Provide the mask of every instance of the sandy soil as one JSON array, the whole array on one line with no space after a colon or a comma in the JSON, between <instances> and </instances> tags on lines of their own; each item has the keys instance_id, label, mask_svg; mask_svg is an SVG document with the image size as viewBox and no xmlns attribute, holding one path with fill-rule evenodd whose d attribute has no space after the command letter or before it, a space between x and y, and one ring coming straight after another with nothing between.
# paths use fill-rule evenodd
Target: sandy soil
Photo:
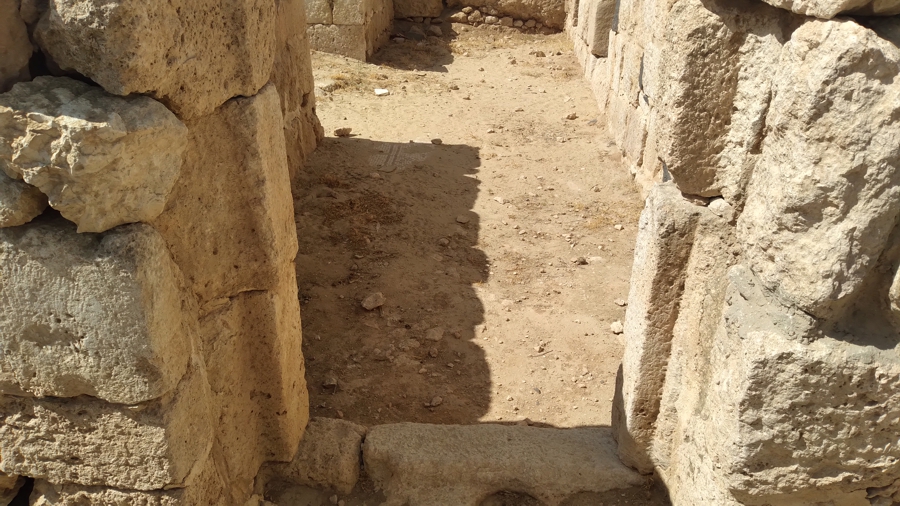
<instances>
[{"instance_id":1,"label":"sandy soil","mask_svg":"<svg viewBox=\"0 0 900 506\"><path fill-rule=\"evenodd\" d=\"M443 25L444 37L390 44L370 64L314 52L313 63L317 82L330 92L318 94L317 110L328 136L309 161L295 188L300 253L297 262L312 416L340 417L367 425L406 421L433 423L517 422L561 427L609 425L615 378L622 354L621 337L610 332L610 324L624 317L636 228L642 202L609 137L565 35L523 35L509 28ZM377 291L385 295L384 305L369 312L360 302ZM352 127L351 137L334 137L334 129ZM375 97L375 88L389 89L390 95Z\"/></svg>"}]
</instances>

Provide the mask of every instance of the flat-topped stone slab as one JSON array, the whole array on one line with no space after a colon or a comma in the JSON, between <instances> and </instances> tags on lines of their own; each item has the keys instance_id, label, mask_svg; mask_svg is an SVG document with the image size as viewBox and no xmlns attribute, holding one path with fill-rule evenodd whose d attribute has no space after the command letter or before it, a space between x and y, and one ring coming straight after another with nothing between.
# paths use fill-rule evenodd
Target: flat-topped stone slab
<instances>
[{"instance_id":1,"label":"flat-topped stone slab","mask_svg":"<svg viewBox=\"0 0 900 506\"><path fill-rule=\"evenodd\" d=\"M548 429L525 426L482 425L466 426L402 423L370 427L363 446L363 455L366 471L377 487L384 491L387 498L386 506L399 505L420 506L441 505L476 506L496 492L503 491L526 493L550 506L558 505L568 498L583 492L598 492L644 486L648 479L620 463L616 455L616 444L609 428Z\"/></svg>"}]
</instances>

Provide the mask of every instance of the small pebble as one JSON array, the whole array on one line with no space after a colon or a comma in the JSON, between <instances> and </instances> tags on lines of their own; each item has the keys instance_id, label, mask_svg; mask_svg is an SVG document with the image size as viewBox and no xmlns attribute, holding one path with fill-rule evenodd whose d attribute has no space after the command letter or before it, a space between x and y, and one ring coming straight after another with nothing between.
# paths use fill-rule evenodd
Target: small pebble
<instances>
[{"instance_id":1,"label":"small pebble","mask_svg":"<svg viewBox=\"0 0 900 506\"><path fill-rule=\"evenodd\" d=\"M433 138L435 139L431 139L431 143L435 145L440 145L442 144L442 140L439 138Z\"/></svg>"},{"instance_id":2,"label":"small pebble","mask_svg":"<svg viewBox=\"0 0 900 506\"><path fill-rule=\"evenodd\" d=\"M375 309L381 306L385 303L386 299L384 295L380 292L376 292L371 294L364 298L361 304L363 308L370 311Z\"/></svg>"},{"instance_id":3,"label":"small pebble","mask_svg":"<svg viewBox=\"0 0 900 506\"><path fill-rule=\"evenodd\" d=\"M610 330L615 334L621 334L625 331L624 330L623 324L619 321L614 321L610 326Z\"/></svg>"},{"instance_id":4,"label":"small pebble","mask_svg":"<svg viewBox=\"0 0 900 506\"><path fill-rule=\"evenodd\" d=\"M352 130L352 128L350 127L343 127L334 130L334 135L337 137L349 137Z\"/></svg>"}]
</instances>

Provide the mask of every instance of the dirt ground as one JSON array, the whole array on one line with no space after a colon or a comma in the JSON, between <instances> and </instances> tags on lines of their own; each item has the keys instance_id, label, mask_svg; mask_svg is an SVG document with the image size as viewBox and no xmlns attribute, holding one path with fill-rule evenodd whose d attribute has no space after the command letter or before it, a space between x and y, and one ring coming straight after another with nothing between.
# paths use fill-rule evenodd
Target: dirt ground
<instances>
[{"instance_id":1,"label":"dirt ground","mask_svg":"<svg viewBox=\"0 0 900 506\"><path fill-rule=\"evenodd\" d=\"M297 265L312 416L338 417L368 425L405 421L441 423L515 422L560 427L609 425L615 378L624 347L609 325L623 319L641 199L610 138L565 35L526 35L507 28L442 24L444 38L389 43L369 64L323 53L312 55L317 85L317 111L328 136L309 161L294 189L300 250ZM384 304L370 312L360 303L376 291L384 295ZM338 128L353 128L350 137L334 137ZM389 90L389 95L376 97L375 88Z\"/></svg>"}]
</instances>

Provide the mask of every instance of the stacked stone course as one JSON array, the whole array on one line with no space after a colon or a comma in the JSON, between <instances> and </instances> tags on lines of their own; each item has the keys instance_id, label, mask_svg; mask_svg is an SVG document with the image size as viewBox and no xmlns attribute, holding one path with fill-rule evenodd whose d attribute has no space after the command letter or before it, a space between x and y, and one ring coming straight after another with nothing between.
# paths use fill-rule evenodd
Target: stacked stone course
<instances>
[{"instance_id":1,"label":"stacked stone course","mask_svg":"<svg viewBox=\"0 0 900 506\"><path fill-rule=\"evenodd\" d=\"M900 22L900 2L700 0L581 0L570 5L568 27L588 79L635 179L648 196L638 235L625 330L626 346L619 395L613 417L622 460L645 473L656 472L669 488L674 505L900 505L900 322L897 318L900 197Z\"/></svg>"},{"instance_id":2,"label":"stacked stone course","mask_svg":"<svg viewBox=\"0 0 900 506\"><path fill-rule=\"evenodd\" d=\"M47 3L0 1L0 466L4 497L12 497L26 477L35 480L30 504L243 505L251 495L258 471L265 461L291 461L309 420L294 260L297 248L290 179L324 135L317 119L302 0L179 1L51 0Z\"/></svg>"}]
</instances>

